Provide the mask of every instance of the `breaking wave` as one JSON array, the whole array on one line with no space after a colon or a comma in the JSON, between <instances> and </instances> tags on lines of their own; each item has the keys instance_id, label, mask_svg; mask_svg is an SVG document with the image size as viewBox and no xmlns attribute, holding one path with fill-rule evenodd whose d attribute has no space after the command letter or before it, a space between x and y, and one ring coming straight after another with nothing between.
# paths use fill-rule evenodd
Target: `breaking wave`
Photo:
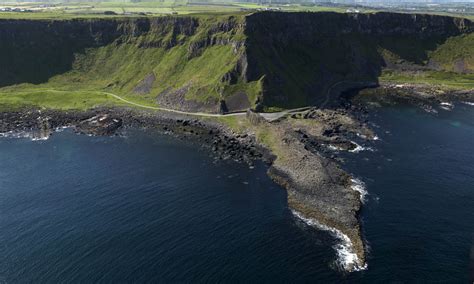
<instances>
[{"instance_id":1,"label":"breaking wave","mask_svg":"<svg viewBox=\"0 0 474 284\"><path fill-rule=\"evenodd\" d=\"M462 103L467 105L474 106L474 102L470 102L464 101Z\"/></svg>"},{"instance_id":2,"label":"breaking wave","mask_svg":"<svg viewBox=\"0 0 474 284\"><path fill-rule=\"evenodd\" d=\"M367 192L365 183L359 179L355 178L352 178L351 181L352 182L351 189L360 193L360 199L362 203L365 203L368 192Z\"/></svg>"},{"instance_id":3,"label":"breaking wave","mask_svg":"<svg viewBox=\"0 0 474 284\"><path fill-rule=\"evenodd\" d=\"M374 151L373 148L369 147L365 147L360 145L353 141L350 142L356 145L356 148L352 149L353 150L349 150L349 152L356 153L358 153L362 151Z\"/></svg>"},{"instance_id":4,"label":"breaking wave","mask_svg":"<svg viewBox=\"0 0 474 284\"><path fill-rule=\"evenodd\" d=\"M379 140L379 137L376 135L372 136L374 137L369 138L368 136L358 133L356 133L357 136L363 139L370 140L374 140L372 141Z\"/></svg>"},{"instance_id":5,"label":"breaking wave","mask_svg":"<svg viewBox=\"0 0 474 284\"><path fill-rule=\"evenodd\" d=\"M57 132L61 132L66 129L71 128L68 126L62 126L64 127L59 127L50 132L42 133L41 133L37 131L16 131L0 132L0 138L18 138L29 139L32 141L44 141L49 139L52 133Z\"/></svg>"},{"instance_id":6,"label":"breaking wave","mask_svg":"<svg viewBox=\"0 0 474 284\"><path fill-rule=\"evenodd\" d=\"M441 102L440 104L440 108L444 110L449 111L453 110L454 106L452 103L448 102Z\"/></svg>"},{"instance_id":7,"label":"breaking wave","mask_svg":"<svg viewBox=\"0 0 474 284\"><path fill-rule=\"evenodd\" d=\"M452 103L448 102L441 102L440 104L441 106L450 107L454 107L454 105Z\"/></svg>"},{"instance_id":8,"label":"breaking wave","mask_svg":"<svg viewBox=\"0 0 474 284\"><path fill-rule=\"evenodd\" d=\"M6 132L0 133L0 137L5 138L25 138L30 139L33 141L46 140L49 138L47 137L39 137L34 134L35 133L29 132L21 132L10 131Z\"/></svg>"},{"instance_id":9,"label":"breaking wave","mask_svg":"<svg viewBox=\"0 0 474 284\"><path fill-rule=\"evenodd\" d=\"M360 264L360 261L357 255L354 251L352 243L348 236L344 234L340 231L334 228L324 225L313 219L303 217L300 213L294 210L291 210L292 214L299 219L308 225L329 232L335 237L339 240L339 243L332 247L336 250L337 256L337 265L342 269L349 272L359 271L366 270L368 266L367 263Z\"/></svg>"},{"instance_id":10,"label":"breaking wave","mask_svg":"<svg viewBox=\"0 0 474 284\"><path fill-rule=\"evenodd\" d=\"M344 148L337 147L333 145L328 145L327 148L333 151L342 151L343 149Z\"/></svg>"}]
</instances>

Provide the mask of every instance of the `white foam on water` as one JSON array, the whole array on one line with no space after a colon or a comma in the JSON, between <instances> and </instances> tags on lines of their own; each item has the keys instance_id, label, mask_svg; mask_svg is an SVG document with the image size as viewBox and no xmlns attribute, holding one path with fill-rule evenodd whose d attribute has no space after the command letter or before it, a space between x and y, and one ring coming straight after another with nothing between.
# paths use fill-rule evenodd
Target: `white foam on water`
<instances>
[{"instance_id":1,"label":"white foam on water","mask_svg":"<svg viewBox=\"0 0 474 284\"><path fill-rule=\"evenodd\" d=\"M352 178L351 181L352 182L351 189L360 193L360 199L362 203L365 203L368 192L367 192L365 183L359 179L355 178Z\"/></svg>"},{"instance_id":2,"label":"white foam on water","mask_svg":"<svg viewBox=\"0 0 474 284\"><path fill-rule=\"evenodd\" d=\"M452 109L448 107L445 107L441 106L440 108L447 111L451 111Z\"/></svg>"},{"instance_id":3,"label":"white foam on water","mask_svg":"<svg viewBox=\"0 0 474 284\"><path fill-rule=\"evenodd\" d=\"M358 133L356 133L357 136L363 139L371 140L375 141L381 139L376 135L375 135L370 139L365 135Z\"/></svg>"},{"instance_id":4,"label":"white foam on water","mask_svg":"<svg viewBox=\"0 0 474 284\"><path fill-rule=\"evenodd\" d=\"M356 148L355 148L351 150L349 150L349 152L356 153L358 153L362 151L372 151L374 150L370 147L364 147L352 141L351 142L356 145Z\"/></svg>"},{"instance_id":5,"label":"white foam on water","mask_svg":"<svg viewBox=\"0 0 474 284\"><path fill-rule=\"evenodd\" d=\"M333 151L340 151L344 149L337 147L333 145L327 145L327 148Z\"/></svg>"},{"instance_id":6,"label":"white foam on water","mask_svg":"<svg viewBox=\"0 0 474 284\"><path fill-rule=\"evenodd\" d=\"M42 137L33 137L32 136L31 141L44 141L49 139L49 136L44 136Z\"/></svg>"},{"instance_id":7,"label":"white foam on water","mask_svg":"<svg viewBox=\"0 0 474 284\"><path fill-rule=\"evenodd\" d=\"M440 104L441 106L450 107L454 107L454 105L452 103L448 102L441 102Z\"/></svg>"},{"instance_id":8,"label":"white foam on water","mask_svg":"<svg viewBox=\"0 0 474 284\"><path fill-rule=\"evenodd\" d=\"M7 138L27 138L32 140L33 141L37 141L42 138L40 137L36 137L33 133L29 132L20 132L10 131L6 132L0 133L0 137ZM48 138L47 136L46 139ZM43 140L45 140L44 138Z\"/></svg>"},{"instance_id":9,"label":"white foam on water","mask_svg":"<svg viewBox=\"0 0 474 284\"><path fill-rule=\"evenodd\" d=\"M426 112L436 114L439 112L437 110L431 107L423 107L422 109Z\"/></svg>"},{"instance_id":10,"label":"white foam on water","mask_svg":"<svg viewBox=\"0 0 474 284\"><path fill-rule=\"evenodd\" d=\"M467 105L474 106L474 102L472 102L462 101L462 103Z\"/></svg>"},{"instance_id":11,"label":"white foam on water","mask_svg":"<svg viewBox=\"0 0 474 284\"><path fill-rule=\"evenodd\" d=\"M363 139L367 139L367 136L359 133L356 133L357 136Z\"/></svg>"},{"instance_id":12,"label":"white foam on water","mask_svg":"<svg viewBox=\"0 0 474 284\"><path fill-rule=\"evenodd\" d=\"M51 135L38 135L37 136L38 132L23 131L7 131L9 132L4 132L0 133L0 137L7 138L26 138L31 140L32 141L44 141L49 139ZM53 132L61 132L71 127L66 126L62 127L55 128Z\"/></svg>"},{"instance_id":13,"label":"white foam on water","mask_svg":"<svg viewBox=\"0 0 474 284\"><path fill-rule=\"evenodd\" d=\"M60 126L62 127L58 127L53 131L57 132L61 132L67 129L71 129L74 127L68 126Z\"/></svg>"},{"instance_id":14,"label":"white foam on water","mask_svg":"<svg viewBox=\"0 0 474 284\"><path fill-rule=\"evenodd\" d=\"M352 243L348 236L344 234L340 231L334 228L324 225L313 219L303 217L300 213L294 210L291 210L292 214L297 218L301 220L308 225L318 228L318 229L330 232L333 236L337 238L340 242L332 247L336 250L337 256L337 263L339 267L346 271L350 272L366 270L368 267L367 263L360 264L360 261L356 253L354 252Z\"/></svg>"}]
</instances>

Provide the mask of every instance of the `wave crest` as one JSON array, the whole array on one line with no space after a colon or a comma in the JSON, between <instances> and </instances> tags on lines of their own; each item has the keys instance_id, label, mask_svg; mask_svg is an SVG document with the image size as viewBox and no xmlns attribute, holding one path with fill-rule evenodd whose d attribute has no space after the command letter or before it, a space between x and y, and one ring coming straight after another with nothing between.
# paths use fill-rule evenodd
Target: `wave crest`
<instances>
[{"instance_id":1,"label":"wave crest","mask_svg":"<svg viewBox=\"0 0 474 284\"><path fill-rule=\"evenodd\" d=\"M354 253L353 245L349 237L340 231L336 229L325 225L320 223L314 219L306 218L300 213L294 210L291 210L292 214L297 218L302 221L306 224L331 233L335 237L339 240L339 243L332 247L336 250L337 258L337 265L343 270L349 272L359 271L366 270L368 267L367 263L362 263L355 252Z\"/></svg>"},{"instance_id":2,"label":"wave crest","mask_svg":"<svg viewBox=\"0 0 474 284\"><path fill-rule=\"evenodd\" d=\"M351 178L352 186L351 184L351 189L360 193L360 199L362 203L365 203L368 192L367 192L365 183L361 180L357 178Z\"/></svg>"}]
</instances>

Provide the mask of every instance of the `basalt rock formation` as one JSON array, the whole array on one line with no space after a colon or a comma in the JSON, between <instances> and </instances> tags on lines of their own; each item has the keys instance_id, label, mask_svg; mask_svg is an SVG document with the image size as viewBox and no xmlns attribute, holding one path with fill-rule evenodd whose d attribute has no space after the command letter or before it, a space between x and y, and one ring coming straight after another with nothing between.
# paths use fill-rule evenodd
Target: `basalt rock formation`
<instances>
[{"instance_id":1,"label":"basalt rock formation","mask_svg":"<svg viewBox=\"0 0 474 284\"><path fill-rule=\"evenodd\" d=\"M363 195L353 188L355 182L340 168L335 160L322 155L321 147L350 151L356 146L341 134L349 131L371 140L371 133L359 122L346 113L340 113L329 110L311 110L274 123L267 122L261 115L251 109L261 110L307 106L325 106L346 89L377 85L379 76L384 69L419 71L433 70L463 73L474 72L474 26L470 20L441 16L386 13L364 14L263 12L253 14L178 16L151 18L76 19L72 20L0 20L0 89L1 99L19 94L19 102L34 89L40 90L32 100L51 94L58 100L58 94L73 94L64 100L72 100L76 91L98 93L102 96L117 94L162 107L192 112L228 112L247 110L245 133L224 140L213 128L209 130L212 140L204 140L217 152L225 153L225 157L234 158L247 151L249 160L262 156L251 143L254 138L272 152L267 160L271 163L269 174L275 181L287 189L289 206L300 214L339 231L352 245L356 259L349 270L365 267L365 249L358 218ZM123 114L106 115L101 112L86 116L81 112L70 115L55 111L46 115L39 110L33 111L12 113L4 112L0 122L1 129L9 131L22 125L27 129L39 128L49 136L48 130L58 126L74 124L78 132L109 135L122 125ZM199 136L203 129L198 134L188 119L179 118L175 123L188 135ZM151 121L154 114L142 118L142 122ZM138 114L124 116L134 121ZM163 129L169 131L167 124Z\"/></svg>"},{"instance_id":2,"label":"basalt rock formation","mask_svg":"<svg viewBox=\"0 0 474 284\"><path fill-rule=\"evenodd\" d=\"M473 41L474 24L466 19L442 16L387 13L366 14L261 12L252 14L181 16L145 18L84 19L64 20L0 20L0 87L13 86L21 83L44 84L55 87L74 84L74 89L89 88L133 95L170 108L193 111L217 112L242 110L250 107L260 109L272 107L287 108L311 105L324 105L341 91L355 87L377 84L380 73L385 67L406 69L435 70L469 73L474 71L474 52L468 43ZM451 46L463 46L468 46L455 52Z\"/></svg>"}]
</instances>

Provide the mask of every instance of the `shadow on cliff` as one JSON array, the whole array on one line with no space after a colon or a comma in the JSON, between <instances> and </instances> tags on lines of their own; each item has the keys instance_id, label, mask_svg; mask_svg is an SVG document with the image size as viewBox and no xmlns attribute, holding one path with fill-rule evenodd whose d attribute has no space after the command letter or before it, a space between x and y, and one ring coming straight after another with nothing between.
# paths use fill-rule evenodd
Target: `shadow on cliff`
<instances>
[{"instance_id":1,"label":"shadow on cliff","mask_svg":"<svg viewBox=\"0 0 474 284\"><path fill-rule=\"evenodd\" d=\"M265 76L264 91L260 101L262 105L276 107L298 107L308 105L325 105L331 97L349 89L358 88L365 84L371 86L377 84L383 69L387 67L417 69L431 69L429 54L450 37L474 31L474 25L468 20L442 16L387 13L364 14L324 13L285 13L270 12L248 15L246 32L248 36L247 53L249 65L247 77L252 81Z\"/></svg>"},{"instance_id":2,"label":"shadow on cliff","mask_svg":"<svg viewBox=\"0 0 474 284\"><path fill-rule=\"evenodd\" d=\"M0 20L0 87L23 83L39 84L48 81L51 77L72 70L75 54L84 53L87 48L97 47L110 43L121 35L117 30L117 21L103 20L86 21L82 20L60 21L53 21L5 20Z\"/></svg>"},{"instance_id":3,"label":"shadow on cliff","mask_svg":"<svg viewBox=\"0 0 474 284\"><path fill-rule=\"evenodd\" d=\"M20 47L10 46L6 46L3 43L0 47L1 52L6 55L0 55L0 64L2 67L0 70L0 87L2 87L24 83L38 84L47 82L53 76L64 73L71 70L75 58L75 54L84 52L85 48L83 47L58 45L54 44L45 44L40 47L32 46L24 46Z\"/></svg>"}]
</instances>

